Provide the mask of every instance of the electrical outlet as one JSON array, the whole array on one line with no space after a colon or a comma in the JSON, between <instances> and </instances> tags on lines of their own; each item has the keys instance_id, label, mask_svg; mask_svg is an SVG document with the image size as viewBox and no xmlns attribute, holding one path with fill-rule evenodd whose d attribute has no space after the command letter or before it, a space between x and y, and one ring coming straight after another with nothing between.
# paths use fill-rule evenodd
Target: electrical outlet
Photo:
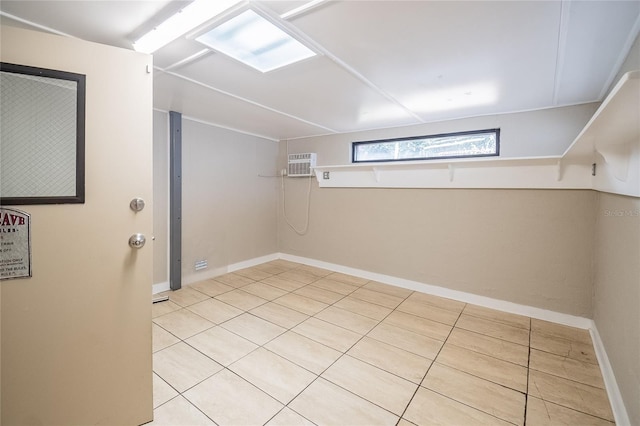
<instances>
[{"instance_id":1,"label":"electrical outlet","mask_svg":"<svg viewBox=\"0 0 640 426\"><path fill-rule=\"evenodd\" d=\"M326 180L330 179L330 172L328 171L324 171L323 174L323 179Z\"/></svg>"}]
</instances>

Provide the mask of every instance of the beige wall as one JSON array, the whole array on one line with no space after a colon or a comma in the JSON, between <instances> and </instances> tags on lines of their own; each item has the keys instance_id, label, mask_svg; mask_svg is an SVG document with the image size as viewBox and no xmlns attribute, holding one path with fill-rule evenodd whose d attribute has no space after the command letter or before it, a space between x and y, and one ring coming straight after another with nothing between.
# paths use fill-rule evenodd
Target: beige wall
<instances>
[{"instance_id":1,"label":"beige wall","mask_svg":"<svg viewBox=\"0 0 640 426\"><path fill-rule=\"evenodd\" d=\"M593 236L595 197L594 191L566 190L464 190L414 189L318 189L314 179L311 196L310 232L304 236L297 235L286 225L280 214L280 251L287 253L475 294L589 318L592 312L591 265L593 257ZM304 225L307 179L287 179L287 216L298 229Z\"/></svg>"},{"instance_id":2,"label":"beige wall","mask_svg":"<svg viewBox=\"0 0 640 426\"><path fill-rule=\"evenodd\" d=\"M599 192L597 202L595 260L594 320L610 361L632 425L640 425L640 198L629 197Z\"/></svg>"},{"instance_id":3,"label":"beige wall","mask_svg":"<svg viewBox=\"0 0 640 426\"><path fill-rule=\"evenodd\" d=\"M182 154L183 181L182 216L182 272L183 282L187 283L225 271L228 265L277 252L277 179L258 175L275 175L279 145L272 141L223 129L193 121L183 117ZM154 140L156 156L164 162L168 139L162 134L167 128L166 120L167 114L156 112L154 119L156 131ZM166 241L157 237L157 263L154 283L158 284L160 277L166 277ZM161 169L154 179L156 203L166 207L166 178ZM160 237L166 228L166 214L157 210L155 226ZM208 260L208 269L196 272L194 265L197 260Z\"/></svg>"}]
</instances>

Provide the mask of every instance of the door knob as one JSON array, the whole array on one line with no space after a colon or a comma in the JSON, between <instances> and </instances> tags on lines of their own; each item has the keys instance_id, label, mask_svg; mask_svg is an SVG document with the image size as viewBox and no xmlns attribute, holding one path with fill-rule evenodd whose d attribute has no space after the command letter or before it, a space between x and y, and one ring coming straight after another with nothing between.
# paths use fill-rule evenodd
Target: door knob
<instances>
[{"instance_id":1,"label":"door knob","mask_svg":"<svg viewBox=\"0 0 640 426\"><path fill-rule=\"evenodd\" d=\"M146 239L144 235L139 233L136 233L129 238L129 244L132 248L136 248L137 249L141 248L145 245Z\"/></svg>"}]
</instances>

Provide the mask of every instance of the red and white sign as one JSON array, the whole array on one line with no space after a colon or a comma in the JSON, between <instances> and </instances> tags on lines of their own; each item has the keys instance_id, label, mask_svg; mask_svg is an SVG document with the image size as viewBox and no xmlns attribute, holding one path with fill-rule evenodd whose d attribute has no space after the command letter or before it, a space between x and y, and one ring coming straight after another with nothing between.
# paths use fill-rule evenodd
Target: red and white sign
<instances>
[{"instance_id":1,"label":"red and white sign","mask_svg":"<svg viewBox=\"0 0 640 426\"><path fill-rule=\"evenodd\" d=\"M32 276L31 262L31 253L30 216L28 213L18 210L7 208L0 208L0 279L23 278Z\"/></svg>"}]
</instances>

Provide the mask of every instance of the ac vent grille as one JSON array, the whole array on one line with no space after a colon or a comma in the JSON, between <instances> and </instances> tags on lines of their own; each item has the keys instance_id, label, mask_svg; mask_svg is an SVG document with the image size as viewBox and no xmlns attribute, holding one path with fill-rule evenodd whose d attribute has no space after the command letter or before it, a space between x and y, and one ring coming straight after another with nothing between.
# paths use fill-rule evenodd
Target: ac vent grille
<instances>
[{"instance_id":1,"label":"ac vent grille","mask_svg":"<svg viewBox=\"0 0 640 426\"><path fill-rule=\"evenodd\" d=\"M313 175L313 169L316 165L316 153L300 153L296 154L288 154L288 169L287 173L289 177L307 177Z\"/></svg>"}]
</instances>

